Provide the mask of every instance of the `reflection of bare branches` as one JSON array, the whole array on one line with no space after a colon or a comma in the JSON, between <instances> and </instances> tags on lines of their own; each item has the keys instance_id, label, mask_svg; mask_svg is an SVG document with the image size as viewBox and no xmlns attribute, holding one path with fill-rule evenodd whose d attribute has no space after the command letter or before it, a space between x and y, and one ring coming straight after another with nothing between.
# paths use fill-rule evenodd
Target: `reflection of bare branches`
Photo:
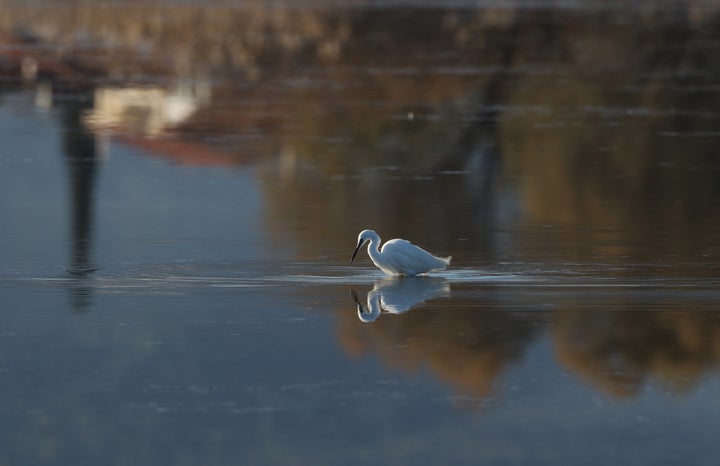
<instances>
[{"instance_id":1,"label":"reflection of bare branches","mask_svg":"<svg viewBox=\"0 0 720 466\"><path fill-rule=\"evenodd\" d=\"M489 184L497 173L497 166L501 157L498 128L502 113L503 106L507 99L507 91L512 81L509 77L518 45L518 37L521 25L518 12L514 12L510 23L504 27L504 34L499 34L496 40L498 44L497 58L492 72L482 88L474 92L477 108L471 121L460 135L456 144L439 165L439 170L460 170L472 173L482 186Z\"/></svg>"}]
</instances>

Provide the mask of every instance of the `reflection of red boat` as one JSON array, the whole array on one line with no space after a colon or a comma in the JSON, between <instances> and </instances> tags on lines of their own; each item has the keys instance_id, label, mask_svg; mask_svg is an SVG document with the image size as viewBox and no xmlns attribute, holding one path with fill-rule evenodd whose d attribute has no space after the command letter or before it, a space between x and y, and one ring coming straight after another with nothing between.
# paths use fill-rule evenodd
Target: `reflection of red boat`
<instances>
[{"instance_id":1,"label":"reflection of red boat","mask_svg":"<svg viewBox=\"0 0 720 466\"><path fill-rule=\"evenodd\" d=\"M248 161L248 157L243 157L220 151L214 149L205 144L180 139L162 138L148 138L140 136L130 136L124 135L116 138L121 142L141 149L149 152L153 155L160 156L180 165L205 166L238 166L245 165Z\"/></svg>"},{"instance_id":2,"label":"reflection of red boat","mask_svg":"<svg viewBox=\"0 0 720 466\"><path fill-rule=\"evenodd\" d=\"M204 143L173 137L158 136L159 134L147 134L143 131L124 130L121 126L99 125L91 131L108 131L117 141L142 149L153 155L161 156L183 165L232 166L245 164L248 158L215 149ZM6 48L2 53L2 60L0 64L0 75L13 80L35 81L39 77L49 77L53 79L53 85L66 86L75 82L87 91L92 92L91 78L103 74L66 60L52 59L32 50L20 43L5 40ZM96 126L88 123L87 118L84 118L85 128ZM159 128L158 133L162 133L163 128ZM49 101L48 106L53 105Z\"/></svg>"},{"instance_id":3,"label":"reflection of red boat","mask_svg":"<svg viewBox=\"0 0 720 466\"><path fill-rule=\"evenodd\" d=\"M94 132L110 134L120 141L145 150L151 153L169 158L180 164L187 165L204 165L223 166L241 163L240 158L225 150L218 150L201 140L193 140L184 136L178 127L184 124L201 108L209 103L211 91L207 81L173 86L166 88L155 85L151 86L131 86L99 87L94 90L93 106L82 117L83 126Z\"/></svg>"}]
</instances>

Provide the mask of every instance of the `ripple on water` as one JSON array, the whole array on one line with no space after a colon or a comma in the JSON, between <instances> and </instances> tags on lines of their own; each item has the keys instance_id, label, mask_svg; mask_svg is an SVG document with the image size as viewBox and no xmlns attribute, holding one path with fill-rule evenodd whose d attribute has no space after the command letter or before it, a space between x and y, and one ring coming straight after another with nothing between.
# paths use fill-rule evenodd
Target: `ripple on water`
<instances>
[{"instance_id":1,"label":"ripple on water","mask_svg":"<svg viewBox=\"0 0 720 466\"><path fill-rule=\"evenodd\" d=\"M244 289L295 285L299 286L373 284L381 280L387 280L383 273L373 267L317 266L310 268L307 263L297 267L291 264L283 269L267 270L254 276L237 268L212 270L206 266L195 268L191 265L184 265L180 270L176 267L134 268L115 274L105 274L101 271L87 276L21 276L5 277L2 281L5 288L64 287L80 284L91 286L98 292L123 293L181 292L201 288ZM549 268L536 264L503 264L496 269L454 268L418 277L425 279L441 280L451 284L471 285L514 286L554 289L568 288L617 289L696 289L715 290L720 289L720 280L714 278L676 277L640 273L633 275L624 271L610 270L603 268L585 269L572 265Z\"/></svg>"}]
</instances>

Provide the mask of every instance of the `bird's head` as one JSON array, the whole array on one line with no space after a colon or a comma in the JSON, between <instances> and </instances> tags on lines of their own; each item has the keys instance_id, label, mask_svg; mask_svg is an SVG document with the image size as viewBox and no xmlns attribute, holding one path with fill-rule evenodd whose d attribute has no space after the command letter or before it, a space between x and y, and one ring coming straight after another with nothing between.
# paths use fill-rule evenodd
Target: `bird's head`
<instances>
[{"instance_id":1,"label":"bird's head","mask_svg":"<svg viewBox=\"0 0 720 466\"><path fill-rule=\"evenodd\" d=\"M362 246L369 241L374 237L378 237L377 233L372 230L362 230L358 236L357 244L351 258L351 264L355 258L357 253Z\"/></svg>"}]
</instances>

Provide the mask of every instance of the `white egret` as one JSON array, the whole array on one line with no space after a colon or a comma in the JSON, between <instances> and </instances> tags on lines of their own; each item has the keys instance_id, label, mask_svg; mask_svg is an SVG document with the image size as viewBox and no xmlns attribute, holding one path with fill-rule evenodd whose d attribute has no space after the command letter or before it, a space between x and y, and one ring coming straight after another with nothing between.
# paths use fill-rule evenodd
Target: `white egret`
<instances>
[{"instance_id":1,"label":"white egret","mask_svg":"<svg viewBox=\"0 0 720 466\"><path fill-rule=\"evenodd\" d=\"M452 257L443 258L437 257L408 241L401 239L391 239L380 248L381 237L373 230L363 230L358 236L358 242L350 262L353 262L358 251L364 244L369 242L368 253L373 263L388 276L412 276L446 268L450 263Z\"/></svg>"}]
</instances>

